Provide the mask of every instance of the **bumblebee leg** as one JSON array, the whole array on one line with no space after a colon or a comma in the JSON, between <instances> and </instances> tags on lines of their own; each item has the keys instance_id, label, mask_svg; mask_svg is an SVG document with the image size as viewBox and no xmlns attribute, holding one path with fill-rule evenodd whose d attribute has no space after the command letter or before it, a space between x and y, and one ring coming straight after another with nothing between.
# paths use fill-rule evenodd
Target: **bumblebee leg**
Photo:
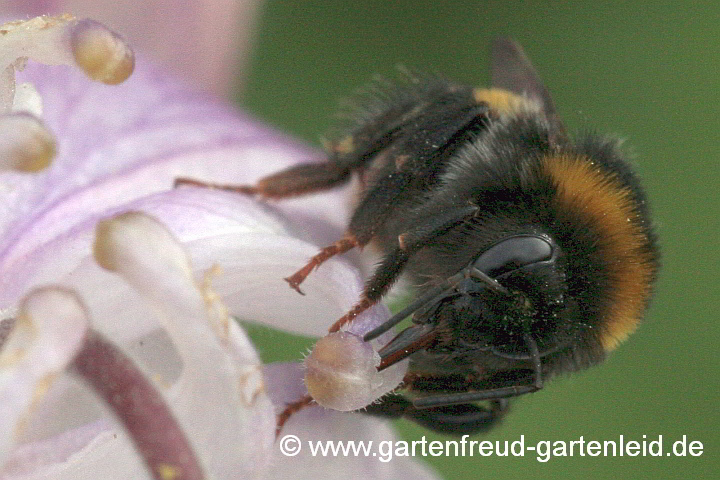
<instances>
[{"instance_id":1,"label":"bumblebee leg","mask_svg":"<svg viewBox=\"0 0 720 480\"><path fill-rule=\"evenodd\" d=\"M389 289L400 274L408 258L407 253L399 249L389 255L376 270L372 277L367 282L364 290L359 300L346 314L341 317L330 327L329 332L331 333L339 330L342 326L351 321L358 315L379 301L382 297Z\"/></svg>"},{"instance_id":2,"label":"bumblebee leg","mask_svg":"<svg viewBox=\"0 0 720 480\"><path fill-rule=\"evenodd\" d=\"M348 231L363 243L368 242L398 209L409 208L416 204L418 194L426 192L440 181L441 172L457 150L480 131L486 128L488 120L488 106L469 103L467 98L462 96L447 104L440 102L421 119L415 119L398 138L381 153L382 160L377 161L378 170L372 175L371 185L359 204L351 220ZM446 222L445 218L441 218L440 222ZM450 215L456 215L454 210Z\"/></svg>"},{"instance_id":3,"label":"bumblebee leg","mask_svg":"<svg viewBox=\"0 0 720 480\"><path fill-rule=\"evenodd\" d=\"M287 404L285 409L281 413L277 415L276 422L276 437L279 435L283 427L290 417L296 413L312 405L313 400L311 396L307 395L299 400L289 404Z\"/></svg>"},{"instance_id":4,"label":"bumblebee leg","mask_svg":"<svg viewBox=\"0 0 720 480\"><path fill-rule=\"evenodd\" d=\"M369 308L377 302L377 299L371 299L363 294L355 305L345 314L328 328L329 333L333 333L339 331L341 327L350 322L358 315Z\"/></svg>"},{"instance_id":5,"label":"bumblebee leg","mask_svg":"<svg viewBox=\"0 0 720 480\"><path fill-rule=\"evenodd\" d=\"M174 186L189 185L235 192L244 194L257 195L267 198L285 198L328 189L344 182L349 179L350 169L331 160L323 163L302 164L263 178L254 185L229 185L209 183L187 178L176 178Z\"/></svg>"},{"instance_id":6,"label":"bumblebee leg","mask_svg":"<svg viewBox=\"0 0 720 480\"><path fill-rule=\"evenodd\" d=\"M427 140L416 134L396 139L397 132L365 142L360 150L353 150L333 161L316 165L303 165L261 180L255 187L244 187L242 191L275 198L300 194L332 186L345 180L353 170L359 168L382 149L387 148L388 161L385 168L390 170L375 180L372 187L364 196L352 217L345 238L323 249L302 268L286 279L292 288L301 293L299 286L311 272L330 257L367 244L371 241L399 204L407 203L416 194L419 183L425 182L425 174L433 171L448 158L460 142L459 138L485 122L486 107L472 106L460 115L451 118L450 126L457 126L461 133L452 128L445 128L436 134L434 121L417 127L433 136ZM383 295L368 291L354 309L331 327L331 332L336 330L374 303ZM388 146L389 137L401 143L396 146ZM393 274L396 278L403 265L402 260Z\"/></svg>"},{"instance_id":7,"label":"bumblebee leg","mask_svg":"<svg viewBox=\"0 0 720 480\"><path fill-rule=\"evenodd\" d=\"M300 164L261 179L254 185L231 185L210 183L188 178L176 178L174 186L187 185L218 189L268 198L280 199L329 189L347 181L352 171L362 168L380 151L392 143L402 131L402 127L410 120L406 116L412 108L412 103L388 111L378 124L371 124L351 135L334 142L330 142L326 147L328 151L329 160L319 163Z\"/></svg>"},{"instance_id":8,"label":"bumblebee leg","mask_svg":"<svg viewBox=\"0 0 720 480\"><path fill-rule=\"evenodd\" d=\"M446 434L475 434L488 431L496 425L509 409L509 402L505 399L490 401L490 409L473 404L453 405L428 409L414 409L407 412L406 417L423 426L435 432Z\"/></svg>"},{"instance_id":9,"label":"bumblebee leg","mask_svg":"<svg viewBox=\"0 0 720 480\"><path fill-rule=\"evenodd\" d=\"M407 172L399 172L380 179L365 196L356 210L350 222L345 238L323 249L316 255L302 268L286 279L293 288L302 294L299 286L311 272L330 257L347 251L357 246L362 247L369 243L391 214L394 206L403 201L405 196L410 195L412 184L415 178ZM352 310L332 326L330 331L336 331L343 325L373 304L382 296L380 294L375 298L365 295ZM398 269L398 273L404 263Z\"/></svg>"},{"instance_id":10,"label":"bumblebee leg","mask_svg":"<svg viewBox=\"0 0 720 480\"><path fill-rule=\"evenodd\" d=\"M459 405L478 401L489 400L499 400L519 396L538 391L543 387L535 384L528 385L515 385L493 389L452 393L418 398L413 401L414 406L419 409L430 408L441 406Z\"/></svg>"},{"instance_id":11,"label":"bumblebee leg","mask_svg":"<svg viewBox=\"0 0 720 480\"><path fill-rule=\"evenodd\" d=\"M292 275L285 278L289 285L299 293L304 295L299 286L313 270L319 266L328 259L335 255L343 253L355 247L360 245L354 237L346 236L346 237L328 246L321 249L320 252L311 258L306 265Z\"/></svg>"},{"instance_id":12,"label":"bumblebee leg","mask_svg":"<svg viewBox=\"0 0 720 480\"><path fill-rule=\"evenodd\" d=\"M373 305L386 294L400 275L405 265L412 255L430 241L459 223L465 221L473 216L478 208L473 206L459 208L447 212L439 218L433 218L400 235L398 239L398 247L387 255L376 269L372 276L367 282L361 298L351 309L330 327L329 332L338 331L342 326L351 321L359 314ZM383 324L382 328L372 336L368 335L366 341L378 336L391 328L395 323ZM391 320L395 319L397 323L403 319L396 316ZM366 231L364 235L371 233Z\"/></svg>"},{"instance_id":13,"label":"bumblebee leg","mask_svg":"<svg viewBox=\"0 0 720 480\"><path fill-rule=\"evenodd\" d=\"M299 286L311 272L330 257L347 251L355 247L363 247L371 241L378 229L387 218L391 211L391 207L397 199L398 192L409 186L410 178L406 175L397 175L384 181L374 188L371 195L367 195L354 214L345 237L339 241L322 249L302 268L286 279L292 288L302 294ZM374 304L387 290L392 283L391 280L387 288L377 289L373 292L366 289L363 296L353 309L340 319L330 328L330 332L336 331L343 325ZM395 272L391 274L396 278L406 261L399 259L396 263ZM398 257L407 257L407 252L399 252Z\"/></svg>"},{"instance_id":14,"label":"bumblebee leg","mask_svg":"<svg viewBox=\"0 0 720 480\"><path fill-rule=\"evenodd\" d=\"M532 361L533 367L532 377L518 380L515 384L508 385L499 388L459 392L429 396L413 400L413 405L418 409L454 405L458 405L486 400L499 400L523 395L535 392L543 388L542 366L539 351L534 338L529 335L525 335L525 340L529 350L529 359ZM528 380L532 382L527 384Z\"/></svg>"},{"instance_id":15,"label":"bumblebee leg","mask_svg":"<svg viewBox=\"0 0 720 480\"><path fill-rule=\"evenodd\" d=\"M386 418L407 418L433 431L445 434L474 434L484 432L494 427L497 423L507 412L509 408L509 403L506 399L492 400L488 408L472 404L451 405L424 409L418 409L408 400L400 394L386 397L376 404L370 405L362 412L371 415Z\"/></svg>"}]
</instances>

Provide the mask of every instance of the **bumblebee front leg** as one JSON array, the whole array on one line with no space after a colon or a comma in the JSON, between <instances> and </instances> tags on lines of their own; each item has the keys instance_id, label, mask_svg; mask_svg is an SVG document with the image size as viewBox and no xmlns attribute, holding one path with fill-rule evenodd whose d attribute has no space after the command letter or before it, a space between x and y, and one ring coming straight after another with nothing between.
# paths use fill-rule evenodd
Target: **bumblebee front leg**
<instances>
[{"instance_id":1,"label":"bumblebee front leg","mask_svg":"<svg viewBox=\"0 0 720 480\"><path fill-rule=\"evenodd\" d=\"M254 185L231 185L210 183L188 178L176 178L174 187L188 185L230 191L243 194L256 195L266 198L279 199L302 195L308 193L329 189L348 180L350 175L350 168L341 165L337 162L332 160L320 163L301 164L261 179Z\"/></svg>"},{"instance_id":2,"label":"bumblebee front leg","mask_svg":"<svg viewBox=\"0 0 720 480\"><path fill-rule=\"evenodd\" d=\"M333 160L321 163L302 164L263 178L254 185L231 185L211 183L187 178L176 178L174 187L185 185L216 189L251 195L257 195L264 198L277 199L292 197L332 188L348 180L352 169ZM359 245L352 236L348 236L324 248L317 254L301 269L291 276L284 279L297 291L303 294L299 287L300 283L309 275L311 271L332 256L343 253Z\"/></svg>"},{"instance_id":3,"label":"bumblebee front leg","mask_svg":"<svg viewBox=\"0 0 720 480\"><path fill-rule=\"evenodd\" d=\"M346 235L344 238L328 246L321 249L319 253L313 256L306 264L306 265L289 277L284 278L292 288L302 295L305 293L298 287L313 270L333 256L346 252L357 246L362 246L353 235Z\"/></svg>"}]
</instances>

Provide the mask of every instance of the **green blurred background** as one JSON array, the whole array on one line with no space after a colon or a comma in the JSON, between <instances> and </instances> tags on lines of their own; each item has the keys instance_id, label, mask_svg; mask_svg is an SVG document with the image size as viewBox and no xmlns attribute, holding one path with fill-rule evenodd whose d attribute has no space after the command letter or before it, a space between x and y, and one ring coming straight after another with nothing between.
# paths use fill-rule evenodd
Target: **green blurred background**
<instances>
[{"instance_id":1,"label":"green blurred background","mask_svg":"<svg viewBox=\"0 0 720 480\"><path fill-rule=\"evenodd\" d=\"M554 458L544 464L527 455L523 458L426 458L445 479L490 478L576 478L719 478L720 323L717 314L720 223L718 219L720 175L720 2L555 2L551 4L524 1L446 2L362 0L347 2L268 0L265 6L241 103L260 118L315 145L330 123L337 101L367 81L373 73L390 74L397 63L437 72L470 84L486 84L488 76L488 42L494 35L509 35L520 41L553 94L557 106L571 131L589 126L626 137L652 202L663 254L663 268L652 307L642 328L601 367L551 382L542 392L515 401L505 422L484 438L515 441L523 433L528 444L543 440L606 440L654 438L663 434L665 447L682 436L703 442L705 452L699 457ZM298 359L308 340L278 336L261 329L252 329L266 359ZM434 435L402 420L396 426L407 441Z\"/></svg>"}]
</instances>

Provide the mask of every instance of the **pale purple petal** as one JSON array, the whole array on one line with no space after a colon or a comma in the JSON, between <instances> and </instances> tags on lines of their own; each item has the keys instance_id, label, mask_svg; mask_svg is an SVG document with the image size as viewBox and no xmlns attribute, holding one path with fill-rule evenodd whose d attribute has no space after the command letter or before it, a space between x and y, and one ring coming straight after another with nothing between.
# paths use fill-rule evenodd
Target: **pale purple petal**
<instances>
[{"instance_id":1,"label":"pale purple petal","mask_svg":"<svg viewBox=\"0 0 720 480\"><path fill-rule=\"evenodd\" d=\"M0 477L4 480L39 480L51 478L55 480L94 480L98 478L98 472L102 472L102 477L106 479L126 479L143 480L151 478L124 431L113 427L111 423L103 419L74 428L68 429L57 435L23 445L14 450L8 461L0 470Z\"/></svg>"},{"instance_id":2,"label":"pale purple petal","mask_svg":"<svg viewBox=\"0 0 720 480\"><path fill-rule=\"evenodd\" d=\"M237 364L257 366L257 359L248 339L234 322L228 322L224 361L213 361L215 349L192 349L198 333L192 326L169 342L168 319L177 319L187 326L205 307L177 282L201 282L206 271L205 300L215 298L206 287L209 283L236 316L307 334L322 335L332 321L349 309L362 291L362 278L350 255L331 259L308 278L302 298L283 281L322 246L340 238L349 214L351 188L275 203L264 203L236 194L189 187L171 189L176 177L193 177L220 183L251 183L265 175L299 162L318 161L320 155L193 91L139 61L134 76L119 88L93 84L75 71L58 68L49 75L47 67L29 66L22 76L34 83L44 102L43 121L58 138L58 158L48 170L32 176L0 172L0 200L7 210L0 220L0 309L14 306L26 290L47 282L75 288L85 300L96 328L115 341L162 379L179 380L187 367L201 383L180 381L169 393L192 420L186 424L193 438L204 446L214 439L202 408L232 414L232 406L210 404L198 407L196 387L206 381L208 391L213 380L196 374L212 370L205 363L217 364L217 375L232 375ZM164 281L147 272L123 279L99 268L90 255L96 222L127 210L143 211L164 223L192 258L193 268ZM77 386L60 377L29 424L28 448L43 440L48 442L69 428L84 428L77 415L87 392L77 392ZM247 451L247 426L266 433L273 427L268 415L257 415L256 423L245 423L233 429L242 448L230 461L222 447L209 453L214 473L220 477L257 473L267 459L267 437ZM388 427L365 417L321 415L311 409L290 422L316 422L318 434L390 435ZM262 399L262 381L249 369L241 375L247 395L220 394L229 403ZM403 461L379 465L364 460L353 467L369 478L389 478ZM360 334L388 318L388 310L378 305L362 315L350 330ZM103 449L78 445L91 465ZM67 423L33 428L55 414ZM159 301L163 293L182 292L168 304ZM276 371L277 380L296 371L287 367ZM94 408L84 422L102 417L103 412ZM186 359L198 360L200 366L186 365ZM232 435L222 444L233 449ZM332 465L343 472L348 462ZM300 463L285 463L293 470ZM353 427L360 418L363 429ZM142 290L145 284L160 288ZM225 382L231 390L239 385ZM282 461L275 466L282 472Z\"/></svg>"},{"instance_id":3,"label":"pale purple petal","mask_svg":"<svg viewBox=\"0 0 720 480\"><path fill-rule=\"evenodd\" d=\"M288 422L280 437L281 442L284 435L295 435L303 445L303 449L298 455L290 457L278 453L267 478L286 478L296 480L327 480L340 478L385 479L406 479L421 480L438 478L430 467L422 465L418 459L407 456L392 456L393 452L386 452L388 447L395 448L398 438L388 421L361 415L340 412L314 407L300 412ZM372 447L368 455L311 455L309 442L341 442L364 442Z\"/></svg>"},{"instance_id":4,"label":"pale purple petal","mask_svg":"<svg viewBox=\"0 0 720 480\"><path fill-rule=\"evenodd\" d=\"M306 296L300 296L282 280L301 266L316 251L317 246L294 237L294 225L275 209L239 195L196 188L183 188L146 197L95 215L87 215L82 222L48 242L5 272L11 279L0 294L8 301L35 285L50 282L65 284L79 291L84 298L91 312L107 305L116 305L119 317L113 323L97 326L107 337L120 339L142 335L155 328L141 315L142 305L125 305L126 290L117 285L102 272L88 256L96 221L120 211L139 210L151 214L166 224L182 242L192 257L197 276L217 263L223 270L212 279L214 286L234 315L287 330L310 335L323 335L332 321L344 313L357 300L362 288L362 280L356 268L344 258L333 258L310 276L305 284ZM379 304L364 315L370 329L388 317L387 308Z\"/></svg>"},{"instance_id":5,"label":"pale purple petal","mask_svg":"<svg viewBox=\"0 0 720 480\"><path fill-rule=\"evenodd\" d=\"M45 121L59 138L59 156L52 168L32 178L10 173L0 174L0 199L9 213L0 219L0 264L1 306L17 296L15 275L22 272L34 253L42 251L45 245L92 218L107 215L107 211L152 193L171 189L174 179L180 175L233 183L250 182L290 164L317 158L317 154L231 110L188 90L181 85L140 64L134 76L124 85L113 87L91 84L82 76L69 71L49 77L36 69L28 68L28 72L45 100ZM267 210L281 209L294 227L293 236L322 243L339 235L348 215L347 191L336 191L324 195L280 202ZM194 188L181 188L181 193L190 195ZM60 268L56 271L59 276L68 273Z\"/></svg>"},{"instance_id":6,"label":"pale purple petal","mask_svg":"<svg viewBox=\"0 0 720 480\"><path fill-rule=\"evenodd\" d=\"M120 276L101 270L94 273L98 279L105 275L111 292L121 292L126 306L133 305L136 313L146 324L147 334L124 346L161 384L168 386L167 397L176 415L214 478L255 478L266 468L274 436L275 418L264 389L258 358L251 344L237 324L228 318L226 309L217 299L208 284L196 285L187 254L165 227L144 214L130 213L100 224L94 250L103 265L119 272ZM67 430L88 428L87 422L105 414L95 408L87 409L87 392L62 378L53 383L46 397L36 405L20 452L16 451L7 467L14 476L27 467L23 462L31 451L37 472L54 471L63 478L71 478L67 472L77 472L81 460L84 467L94 465L109 472L104 478L120 478L137 468L134 454L122 460L129 464L116 469L102 458L107 456L110 438L105 433L106 429L97 432L97 440L66 443ZM132 325L123 325L122 307L104 301L104 292L94 289L94 327L111 324L130 331ZM119 436L124 442L114 450L113 459L121 452L133 452L123 445L130 444L125 434ZM52 452L46 445L61 444L67 458ZM11 355L15 349L2 348L3 355ZM55 426L41 425L43 420L49 420ZM57 335L69 346L66 335ZM0 418L0 424L6 425L5 419Z\"/></svg>"}]
</instances>

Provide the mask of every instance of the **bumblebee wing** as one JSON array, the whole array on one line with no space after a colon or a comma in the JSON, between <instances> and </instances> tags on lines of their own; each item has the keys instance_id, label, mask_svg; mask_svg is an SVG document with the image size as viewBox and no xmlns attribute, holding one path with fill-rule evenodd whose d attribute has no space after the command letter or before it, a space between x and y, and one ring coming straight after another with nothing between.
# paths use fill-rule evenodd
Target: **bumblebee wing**
<instances>
[{"instance_id":1,"label":"bumblebee wing","mask_svg":"<svg viewBox=\"0 0 720 480\"><path fill-rule=\"evenodd\" d=\"M545 112L549 114L555 114L555 108L549 93L521 46L511 38L499 37L493 41L491 49L491 86L504 89L520 95L525 95L541 103Z\"/></svg>"},{"instance_id":2,"label":"bumblebee wing","mask_svg":"<svg viewBox=\"0 0 720 480\"><path fill-rule=\"evenodd\" d=\"M504 89L519 95L524 95L540 103L546 116L555 128L558 137L565 137L565 129L557 115L555 107L549 92L540 78L521 46L515 41L506 37L498 37L493 41L491 49L491 87Z\"/></svg>"}]
</instances>

